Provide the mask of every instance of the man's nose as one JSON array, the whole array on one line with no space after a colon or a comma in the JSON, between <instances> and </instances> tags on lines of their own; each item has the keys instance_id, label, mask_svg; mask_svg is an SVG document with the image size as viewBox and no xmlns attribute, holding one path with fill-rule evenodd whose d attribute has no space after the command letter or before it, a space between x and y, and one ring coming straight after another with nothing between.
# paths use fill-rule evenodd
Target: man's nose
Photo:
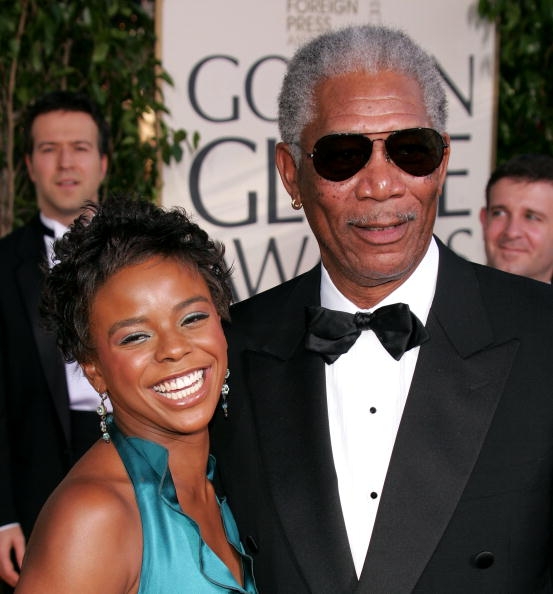
<instances>
[{"instance_id":1,"label":"man's nose","mask_svg":"<svg viewBox=\"0 0 553 594\"><path fill-rule=\"evenodd\" d=\"M403 194L405 187L401 173L395 164L391 161L386 152L384 139L374 139L373 143L371 156L366 164L356 175L358 181L356 194L359 199L371 199L381 201Z\"/></svg>"},{"instance_id":2,"label":"man's nose","mask_svg":"<svg viewBox=\"0 0 553 594\"><path fill-rule=\"evenodd\" d=\"M522 233L522 222L519 217L513 216L509 216L506 221L506 223L503 231L504 235L510 238L519 237Z\"/></svg>"},{"instance_id":3,"label":"man's nose","mask_svg":"<svg viewBox=\"0 0 553 594\"><path fill-rule=\"evenodd\" d=\"M58 163L59 167L63 169L72 167L73 161L73 150L69 147L61 147L58 154Z\"/></svg>"}]
</instances>

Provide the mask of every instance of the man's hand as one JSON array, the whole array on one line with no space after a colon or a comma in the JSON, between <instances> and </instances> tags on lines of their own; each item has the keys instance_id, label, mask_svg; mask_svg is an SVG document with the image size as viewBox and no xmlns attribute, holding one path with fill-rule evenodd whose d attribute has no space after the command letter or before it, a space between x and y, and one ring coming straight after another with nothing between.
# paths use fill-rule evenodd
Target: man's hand
<instances>
[{"instance_id":1,"label":"man's hand","mask_svg":"<svg viewBox=\"0 0 553 594\"><path fill-rule=\"evenodd\" d=\"M22 563L25 550L25 538L20 526L18 525L0 531L0 578L7 582L10 586L15 587L19 579L19 569ZM14 567L12 550L18 567Z\"/></svg>"}]
</instances>

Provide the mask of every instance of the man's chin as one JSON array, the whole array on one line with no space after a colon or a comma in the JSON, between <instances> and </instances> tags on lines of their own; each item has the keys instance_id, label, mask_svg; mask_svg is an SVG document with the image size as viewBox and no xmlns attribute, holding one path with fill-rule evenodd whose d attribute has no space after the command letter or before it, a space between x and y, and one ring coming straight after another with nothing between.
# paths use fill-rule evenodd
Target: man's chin
<instances>
[{"instance_id":1,"label":"man's chin","mask_svg":"<svg viewBox=\"0 0 553 594\"><path fill-rule=\"evenodd\" d=\"M503 262L495 268L499 268L498 269L508 273L517 275L522 276L529 276L529 272L525 266L520 262L516 262L512 261L510 262Z\"/></svg>"}]
</instances>

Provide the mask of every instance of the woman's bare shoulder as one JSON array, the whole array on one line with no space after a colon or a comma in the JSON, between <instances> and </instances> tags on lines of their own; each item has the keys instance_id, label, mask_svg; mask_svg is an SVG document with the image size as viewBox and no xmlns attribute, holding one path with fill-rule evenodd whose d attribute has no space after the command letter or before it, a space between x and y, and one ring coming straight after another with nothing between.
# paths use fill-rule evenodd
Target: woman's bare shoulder
<instances>
[{"instance_id":1,"label":"woman's bare shoulder","mask_svg":"<svg viewBox=\"0 0 553 594\"><path fill-rule=\"evenodd\" d=\"M142 551L142 539L140 519L131 482L113 446L98 442L75 466L50 497L40 514L30 539L25 558L18 593L37 592L74 592L80 594L91 592L134 592L138 585ZM100 568L111 568L106 572Z\"/></svg>"}]
</instances>

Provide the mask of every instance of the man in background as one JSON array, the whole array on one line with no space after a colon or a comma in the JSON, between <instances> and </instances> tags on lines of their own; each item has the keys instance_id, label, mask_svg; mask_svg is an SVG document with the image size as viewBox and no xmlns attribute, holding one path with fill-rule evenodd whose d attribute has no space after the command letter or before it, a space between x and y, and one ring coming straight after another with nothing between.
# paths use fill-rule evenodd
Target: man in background
<instances>
[{"instance_id":1,"label":"man in background","mask_svg":"<svg viewBox=\"0 0 553 594\"><path fill-rule=\"evenodd\" d=\"M0 578L12 587L16 585L27 539L42 505L73 464L100 435L97 414L98 397L76 364L65 364L52 336L42 329L39 316L39 302L44 266L50 265L53 239L60 237L79 214L85 201L98 201L98 191L108 168L109 129L97 105L84 94L61 91L46 94L29 107L24 124L25 158L28 173L34 185L39 212L25 225L0 240L0 275L2 286L0 294L0 482Z\"/></svg>"},{"instance_id":2,"label":"man in background","mask_svg":"<svg viewBox=\"0 0 553 594\"><path fill-rule=\"evenodd\" d=\"M486 206L482 208L480 215L483 231L488 265L501 270L550 283L553 276L553 157L542 154L522 154L514 157L496 169L492 174L486 186Z\"/></svg>"}]
</instances>

